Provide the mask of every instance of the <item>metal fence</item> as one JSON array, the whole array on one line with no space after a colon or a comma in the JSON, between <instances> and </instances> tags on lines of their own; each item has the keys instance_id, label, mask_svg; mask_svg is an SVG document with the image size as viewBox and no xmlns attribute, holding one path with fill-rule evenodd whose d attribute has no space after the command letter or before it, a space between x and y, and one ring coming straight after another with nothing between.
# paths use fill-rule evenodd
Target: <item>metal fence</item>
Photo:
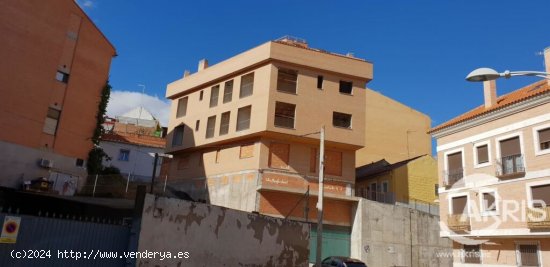
<instances>
[{"instance_id":1,"label":"metal fence","mask_svg":"<svg viewBox=\"0 0 550 267\"><path fill-rule=\"evenodd\" d=\"M123 253L128 250L130 228L121 221L112 221L90 217L77 217L60 214L43 214L39 216L0 213L0 221L4 222L5 216L12 216L20 218L20 224L16 243L0 243L0 266L122 266L126 266L126 260Z\"/></svg>"}]
</instances>

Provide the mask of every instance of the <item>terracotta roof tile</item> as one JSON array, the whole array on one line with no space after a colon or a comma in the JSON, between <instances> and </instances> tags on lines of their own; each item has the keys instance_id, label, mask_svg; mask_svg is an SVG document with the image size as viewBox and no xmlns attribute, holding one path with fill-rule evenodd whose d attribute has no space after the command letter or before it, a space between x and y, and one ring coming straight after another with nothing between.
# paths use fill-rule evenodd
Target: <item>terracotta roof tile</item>
<instances>
[{"instance_id":1,"label":"terracotta roof tile","mask_svg":"<svg viewBox=\"0 0 550 267\"><path fill-rule=\"evenodd\" d=\"M107 133L102 136L102 141L108 141L122 143L137 145L152 147L161 148L165 148L166 143L166 139L153 136L141 135L133 134L129 133L116 132L112 133Z\"/></svg>"},{"instance_id":2,"label":"terracotta roof tile","mask_svg":"<svg viewBox=\"0 0 550 267\"><path fill-rule=\"evenodd\" d=\"M544 80L531 84L512 92L502 96L497 99L497 104L491 107L487 108L483 105L479 106L478 107L452 119L433 128L428 133L432 133L449 127L475 118L480 116L503 108L520 102L526 101L534 97L544 94L550 93L550 86L546 80Z\"/></svg>"}]
</instances>

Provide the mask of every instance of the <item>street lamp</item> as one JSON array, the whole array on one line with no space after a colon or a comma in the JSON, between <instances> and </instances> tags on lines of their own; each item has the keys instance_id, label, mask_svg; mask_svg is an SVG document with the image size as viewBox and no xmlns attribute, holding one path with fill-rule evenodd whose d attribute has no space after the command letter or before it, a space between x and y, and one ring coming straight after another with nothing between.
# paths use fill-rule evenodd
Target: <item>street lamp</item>
<instances>
[{"instance_id":1,"label":"street lamp","mask_svg":"<svg viewBox=\"0 0 550 267\"><path fill-rule=\"evenodd\" d=\"M479 68L467 74L466 80L472 82L480 82L494 80L502 77L507 78L514 76L534 76L549 80L550 80L550 73L545 72L533 71L511 71L507 70L502 73L498 73L496 70L489 68Z\"/></svg>"}]
</instances>

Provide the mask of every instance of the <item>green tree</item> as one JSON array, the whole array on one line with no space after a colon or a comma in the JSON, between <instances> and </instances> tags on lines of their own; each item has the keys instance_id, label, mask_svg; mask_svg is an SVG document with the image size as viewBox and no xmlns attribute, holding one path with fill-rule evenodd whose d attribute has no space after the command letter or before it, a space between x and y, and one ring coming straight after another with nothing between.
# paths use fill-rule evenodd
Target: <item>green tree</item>
<instances>
[{"instance_id":1,"label":"green tree","mask_svg":"<svg viewBox=\"0 0 550 267\"><path fill-rule=\"evenodd\" d=\"M104 170L103 161L105 158L108 162L111 159L103 150L99 145L101 137L105 132L105 129L103 128L103 124L105 120L106 111L110 96L110 93L112 88L108 81L107 81L101 93L100 101L98 107L98 111L96 117L96 125L91 139L93 144L93 147L88 154L87 169L89 175L99 174Z\"/></svg>"}]
</instances>

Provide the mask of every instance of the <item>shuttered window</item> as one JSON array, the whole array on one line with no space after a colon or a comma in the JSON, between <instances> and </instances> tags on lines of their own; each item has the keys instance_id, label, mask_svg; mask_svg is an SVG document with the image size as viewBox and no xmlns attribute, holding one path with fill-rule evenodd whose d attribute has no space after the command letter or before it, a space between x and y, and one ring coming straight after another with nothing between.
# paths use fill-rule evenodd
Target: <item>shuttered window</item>
<instances>
[{"instance_id":1,"label":"shuttered window","mask_svg":"<svg viewBox=\"0 0 550 267\"><path fill-rule=\"evenodd\" d=\"M236 130L238 131L245 130L250 128L251 114L251 106L247 106L247 107L240 108L238 109L237 118L237 123Z\"/></svg>"},{"instance_id":2,"label":"shuttered window","mask_svg":"<svg viewBox=\"0 0 550 267\"><path fill-rule=\"evenodd\" d=\"M288 69L279 69L278 71L277 86L277 90L280 91L296 94L297 76L297 71Z\"/></svg>"},{"instance_id":3,"label":"shuttered window","mask_svg":"<svg viewBox=\"0 0 550 267\"><path fill-rule=\"evenodd\" d=\"M290 128L294 128L295 120L295 115L296 105L287 103L280 102L276 102L275 111L274 125L280 127Z\"/></svg>"},{"instance_id":4,"label":"shuttered window","mask_svg":"<svg viewBox=\"0 0 550 267\"><path fill-rule=\"evenodd\" d=\"M44 127L43 128L43 132L53 135L55 135L57 130L61 111L53 108L48 108L47 115L45 119Z\"/></svg>"},{"instance_id":5,"label":"shuttered window","mask_svg":"<svg viewBox=\"0 0 550 267\"><path fill-rule=\"evenodd\" d=\"M550 128L545 128L547 129L540 130L539 129L538 134L539 140L540 150L543 150L550 149Z\"/></svg>"},{"instance_id":6,"label":"shuttered window","mask_svg":"<svg viewBox=\"0 0 550 267\"><path fill-rule=\"evenodd\" d=\"M221 114L219 134L220 136L223 135L227 134L229 130L230 116L230 112L226 112Z\"/></svg>"},{"instance_id":7,"label":"shuttered window","mask_svg":"<svg viewBox=\"0 0 550 267\"><path fill-rule=\"evenodd\" d=\"M488 145L483 145L476 147L477 153L477 164L480 164L489 162L488 149Z\"/></svg>"},{"instance_id":8,"label":"shuttered window","mask_svg":"<svg viewBox=\"0 0 550 267\"><path fill-rule=\"evenodd\" d=\"M451 171L458 170L462 169L462 152L458 152L456 153L450 154L447 156L448 166L448 170Z\"/></svg>"},{"instance_id":9,"label":"shuttered window","mask_svg":"<svg viewBox=\"0 0 550 267\"><path fill-rule=\"evenodd\" d=\"M227 81L224 86L224 90L223 103L227 103L232 101L233 87L233 80L229 80L231 81Z\"/></svg>"},{"instance_id":10,"label":"shuttered window","mask_svg":"<svg viewBox=\"0 0 550 267\"><path fill-rule=\"evenodd\" d=\"M209 105L210 107L214 107L218 105L219 91L220 88L219 85L217 85L211 88L210 102Z\"/></svg>"},{"instance_id":11,"label":"shuttered window","mask_svg":"<svg viewBox=\"0 0 550 267\"><path fill-rule=\"evenodd\" d=\"M519 137L515 137L513 138L507 139L500 142L501 153L501 157L507 157L511 156L520 155L521 153L520 142Z\"/></svg>"},{"instance_id":12,"label":"shuttered window","mask_svg":"<svg viewBox=\"0 0 550 267\"><path fill-rule=\"evenodd\" d=\"M538 207L542 207L542 203L539 201L543 201L547 206L550 206L550 183L549 185L535 186L531 187L532 194L533 206Z\"/></svg>"},{"instance_id":13,"label":"shuttered window","mask_svg":"<svg viewBox=\"0 0 550 267\"><path fill-rule=\"evenodd\" d=\"M212 116L208 118L207 121L206 135L205 136L206 138L210 138L214 137L215 129L216 116Z\"/></svg>"},{"instance_id":14,"label":"shuttered window","mask_svg":"<svg viewBox=\"0 0 550 267\"><path fill-rule=\"evenodd\" d=\"M452 198L452 214L467 214L468 212L466 208L467 204L467 196L463 196L461 197L456 197Z\"/></svg>"},{"instance_id":15,"label":"shuttered window","mask_svg":"<svg viewBox=\"0 0 550 267\"><path fill-rule=\"evenodd\" d=\"M253 94L254 77L254 73L250 73L241 77L241 84L240 89L239 98L243 98L249 96Z\"/></svg>"},{"instance_id":16,"label":"shuttered window","mask_svg":"<svg viewBox=\"0 0 550 267\"><path fill-rule=\"evenodd\" d=\"M488 193L483 193L483 204L482 202L483 211L496 211L495 194L496 193L490 192L486 192Z\"/></svg>"}]
</instances>

